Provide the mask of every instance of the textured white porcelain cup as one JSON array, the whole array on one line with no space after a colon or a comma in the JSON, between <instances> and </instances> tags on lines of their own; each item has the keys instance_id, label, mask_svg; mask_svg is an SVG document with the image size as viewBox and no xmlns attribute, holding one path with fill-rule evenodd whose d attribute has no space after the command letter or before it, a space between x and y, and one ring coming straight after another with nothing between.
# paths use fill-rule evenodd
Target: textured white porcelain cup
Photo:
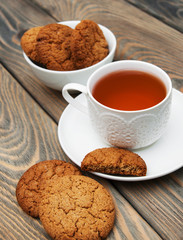
<instances>
[{"instance_id":1,"label":"textured white porcelain cup","mask_svg":"<svg viewBox=\"0 0 183 240\"><path fill-rule=\"evenodd\" d=\"M114 146L135 149L145 147L153 143L159 139L165 131L170 114L171 105L172 85L171 80L167 73L160 68L152 64L146 62L133 60L123 60L107 64L94 72L87 81L87 86L82 85L80 84L72 83L65 85L62 91L63 97L72 105L79 110L89 115L93 126L97 132L105 142ZM112 72L118 71L119 70L135 70L145 72L158 77L164 84L166 88L166 97L161 102L154 106L146 109L134 111L125 111L113 109L105 106L98 102L92 95L92 90L97 81L98 81L104 76ZM87 101L87 106L86 106L75 99L69 94L69 90L77 90L85 94Z\"/></svg>"}]
</instances>

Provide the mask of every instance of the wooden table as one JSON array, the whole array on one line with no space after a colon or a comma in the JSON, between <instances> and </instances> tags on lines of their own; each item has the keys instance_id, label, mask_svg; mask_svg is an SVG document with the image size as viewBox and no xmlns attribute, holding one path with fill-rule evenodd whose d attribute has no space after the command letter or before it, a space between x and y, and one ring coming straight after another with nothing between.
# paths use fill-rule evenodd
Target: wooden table
<instances>
[{"instance_id":1,"label":"wooden table","mask_svg":"<svg viewBox=\"0 0 183 240\"><path fill-rule=\"evenodd\" d=\"M40 161L48 159L59 159L70 161L61 148L57 136L57 124L60 117L67 104L63 99L61 93L44 86L33 74L23 57L20 45L20 39L24 31L32 27L64 20L72 20L91 19L111 29L117 38L117 49L114 60L125 59L137 59L153 63L164 69L172 79L173 87L183 92L183 0L157 0L153 1L121 0L90 0L86 1L78 0L43 0L15 0L0 0L0 35L1 42L0 49L1 67L0 76L0 240L14 239L18 240L37 239L50 239L39 220L26 215L17 204L15 193L16 185L21 175L31 166ZM157 179L141 182L121 182L98 179L113 195L116 206L116 217L115 226L107 239L153 239L178 240L183 239L183 168Z\"/></svg>"}]
</instances>

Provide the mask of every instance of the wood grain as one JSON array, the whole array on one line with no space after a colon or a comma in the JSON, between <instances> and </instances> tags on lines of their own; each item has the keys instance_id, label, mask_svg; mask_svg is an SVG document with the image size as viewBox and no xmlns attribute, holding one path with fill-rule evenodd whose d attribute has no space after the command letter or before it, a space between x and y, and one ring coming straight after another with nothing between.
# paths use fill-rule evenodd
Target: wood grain
<instances>
[{"instance_id":1,"label":"wood grain","mask_svg":"<svg viewBox=\"0 0 183 240\"><path fill-rule=\"evenodd\" d=\"M2 211L0 229L3 239L47 239L39 222L24 215L20 219L21 210L17 207L14 195L15 185L22 172L39 159L55 157L62 157L68 160L59 146L56 134L56 126L62 112L67 104L63 99L60 92L47 88L35 77L23 58L20 46L20 39L24 31L34 26L43 25L51 22L76 19L92 19L99 23L108 27L113 31L117 38L117 49L114 60L125 59L138 59L153 63L163 68L172 78L173 86L178 89L183 90L183 48L182 33L173 28L173 24L169 26L158 19L139 9L128 2L114 0L112 4L110 0L90 1L75 0L71 1L41 0L28 1L18 0L14 1L8 0L1 0L0 25L0 59L4 67L12 74L13 78L2 69L0 88L0 159L1 169L0 189L2 198L0 207ZM159 239L159 235L164 239L181 239L182 215L182 169L163 178L143 183L113 183L120 193L109 187L115 196L115 200L118 207L116 225L109 238L124 239ZM155 229L154 231L149 227L148 223ZM155 1L160 4L166 1ZM179 1L173 1L175 5ZM163 16L163 10L159 11ZM33 233L30 226L34 228ZM20 82L19 86L16 81Z\"/></svg>"},{"instance_id":2,"label":"wood grain","mask_svg":"<svg viewBox=\"0 0 183 240\"><path fill-rule=\"evenodd\" d=\"M66 105L67 105L62 96L60 92L51 89L47 87L43 84L36 78L31 70L25 61L22 54L22 50L20 46L20 39L24 32L31 27L40 25L44 25L55 22L55 20L44 12L43 10L31 4L31 1L23 1L19 0L15 1L7 0L2 0L1 3L2 14L0 16L0 30L2 34L0 36L0 60L9 72L20 82L23 87L27 88L30 93L43 107L51 115L55 116L58 121L62 112Z\"/></svg>"},{"instance_id":3,"label":"wood grain","mask_svg":"<svg viewBox=\"0 0 183 240\"><path fill-rule=\"evenodd\" d=\"M131 3L138 7L139 8L155 17L160 20L176 29L181 32L183 32L183 1L181 0L171 1L173 0L155 0L151 1L141 0L142 1L134 0L126 0L126 1Z\"/></svg>"},{"instance_id":4,"label":"wood grain","mask_svg":"<svg viewBox=\"0 0 183 240\"><path fill-rule=\"evenodd\" d=\"M52 90L46 87L35 77L23 58L20 46L20 39L24 31L29 28L34 26L46 24L51 22L72 19L79 19L88 18L93 20L108 27L113 31L117 38L117 48L115 60L124 59L137 59L151 62L163 68L171 77L175 88L180 89L183 85L183 71L182 67L183 61L183 57L182 48L183 50L182 34L164 24L158 20L124 1L118 1L114 0L112 5L110 0L92 1L51 1L47 1L35 0L37 5L33 5L30 1L26 1L18 0L13 2L10 0L2 0L1 3L2 12L0 20L2 23L1 27L3 31L1 38L1 42L2 46L0 52L1 60L3 64L21 83L30 93L57 122L66 104L63 100L60 92ZM44 11L37 6L43 6ZM50 15L44 14L48 12Z\"/></svg>"},{"instance_id":5,"label":"wood grain","mask_svg":"<svg viewBox=\"0 0 183 240\"><path fill-rule=\"evenodd\" d=\"M177 240L182 240L183 218L183 178L182 169L176 172L169 175L156 180L144 182L134 183L124 183L114 182L115 187L120 191L123 196L125 196L138 212L142 214L148 223L149 222L154 227L162 238L168 240L176 239Z\"/></svg>"},{"instance_id":6,"label":"wood grain","mask_svg":"<svg viewBox=\"0 0 183 240\"><path fill-rule=\"evenodd\" d=\"M49 239L42 226L39 221L34 219L23 213L17 203L15 195L15 190L18 180L25 170L26 170L32 165L39 161L49 159L59 159L68 160L59 145L57 137L57 126L51 119L39 106L5 70L0 65L0 146L0 167L1 165L0 177L0 239L21 239Z\"/></svg>"},{"instance_id":7,"label":"wood grain","mask_svg":"<svg viewBox=\"0 0 183 240\"><path fill-rule=\"evenodd\" d=\"M24 213L18 205L15 194L16 186L21 175L32 165L40 161L48 159L61 159L66 161L70 161L65 155L60 147L57 136L57 125L16 81L4 68L0 65L0 139L0 167L1 165L0 177L0 239L4 240L13 239L17 240L30 239L51 239L44 230L40 221L31 217ZM123 239L122 237L129 239L138 239L141 235L144 239L153 240L157 240L161 239L158 235L149 225L121 195L114 188L111 184L102 179L98 179L108 190L113 196L116 207L116 218L115 227L107 239ZM133 229L132 234L128 229Z\"/></svg>"}]
</instances>

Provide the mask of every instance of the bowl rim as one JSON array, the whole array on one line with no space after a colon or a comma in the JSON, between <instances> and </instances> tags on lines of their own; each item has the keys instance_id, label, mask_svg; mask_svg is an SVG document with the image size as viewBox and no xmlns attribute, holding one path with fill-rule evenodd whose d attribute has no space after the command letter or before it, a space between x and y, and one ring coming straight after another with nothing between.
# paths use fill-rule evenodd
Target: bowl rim
<instances>
[{"instance_id":1,"label":"bowl rim","mask_svg":"<svg viewBox=\"0 0 183 240\"><path fill-rule=\"evenodd\" d=\"M115 36L112 31L108 28L100 24L98 24L102 31L104 30L108 32L109 33L111 38L112 38L113 44L111 49L106 57L99 62L95 64L85 68L76 70L64 71L60 71L52 70L44 68L41 67L35 64L26 54L22 49L23 55L25 59L28 63L30 65L34 68L40 71L50 73L60 74L60 73L64 74L73 73L77 73L89 70L91 70L101 64L106 61L106 59L110 57L111 55L115 53L116 48L117 44L117 41ZM71 21L66 21L56 22L59 24L63 24L67 25L69 23L76 23L76 24L80 22L82 20L69 20Z\"/></svg>"}]
</instances>

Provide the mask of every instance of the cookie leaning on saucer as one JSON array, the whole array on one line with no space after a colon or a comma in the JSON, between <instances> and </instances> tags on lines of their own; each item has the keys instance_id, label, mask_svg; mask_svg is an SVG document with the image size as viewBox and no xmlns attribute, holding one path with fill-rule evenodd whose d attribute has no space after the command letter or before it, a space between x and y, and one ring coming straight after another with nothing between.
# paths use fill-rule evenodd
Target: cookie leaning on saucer
<instances>
[{"instance_id":1,"label":"cookie leaning on saucer","mask_svg":"<svg viewBox=\"0 0 183 240\"><path fill-rule=\"evenodd\" d=\"M62 239L83 240L97 240L106 238L114 225L115 213L115 207L111 196L107 190L103 186L93 179L85 176L74 175L70 176L66 176L54 179L48 180L44 190L41 192L42 196L39 206L39 217L47 233L54 239L58 240Z\"/></svg>"},{"instance_id":2,"label":"cookie leaning on saucer","mask_svg":"<svg viewBox=\"0 0 183 240\"><path fill-rule=\"evenodd\" d=\"M33 217L39 217L38 207L40 199L40 186L42 181L47 181L45 180L57 178L57 176L74 175L81 175L81 172L76 167L69 163L65 162L61 160L46 160L38 163L29 168L22 176L19 181L16 188L16 194L17 200L21 208L28 214Z\"/></svg>"},{"instance_id":3,"label":"cookie leaning on saucer","mask_svg":"<svg viewBox=\"0 0 183 240\"><path fill-rule=\"evenodd\" d=\"M87 154L84 158L81 164L81 169L84 171L92 171L110 174L130 175L135 176L145 176L147 171L147 167L145 161L137 154L125 149L123 149L112 147L108 147L110 148L103 148L97 149Z\"/></svg>"}]
</instances>

